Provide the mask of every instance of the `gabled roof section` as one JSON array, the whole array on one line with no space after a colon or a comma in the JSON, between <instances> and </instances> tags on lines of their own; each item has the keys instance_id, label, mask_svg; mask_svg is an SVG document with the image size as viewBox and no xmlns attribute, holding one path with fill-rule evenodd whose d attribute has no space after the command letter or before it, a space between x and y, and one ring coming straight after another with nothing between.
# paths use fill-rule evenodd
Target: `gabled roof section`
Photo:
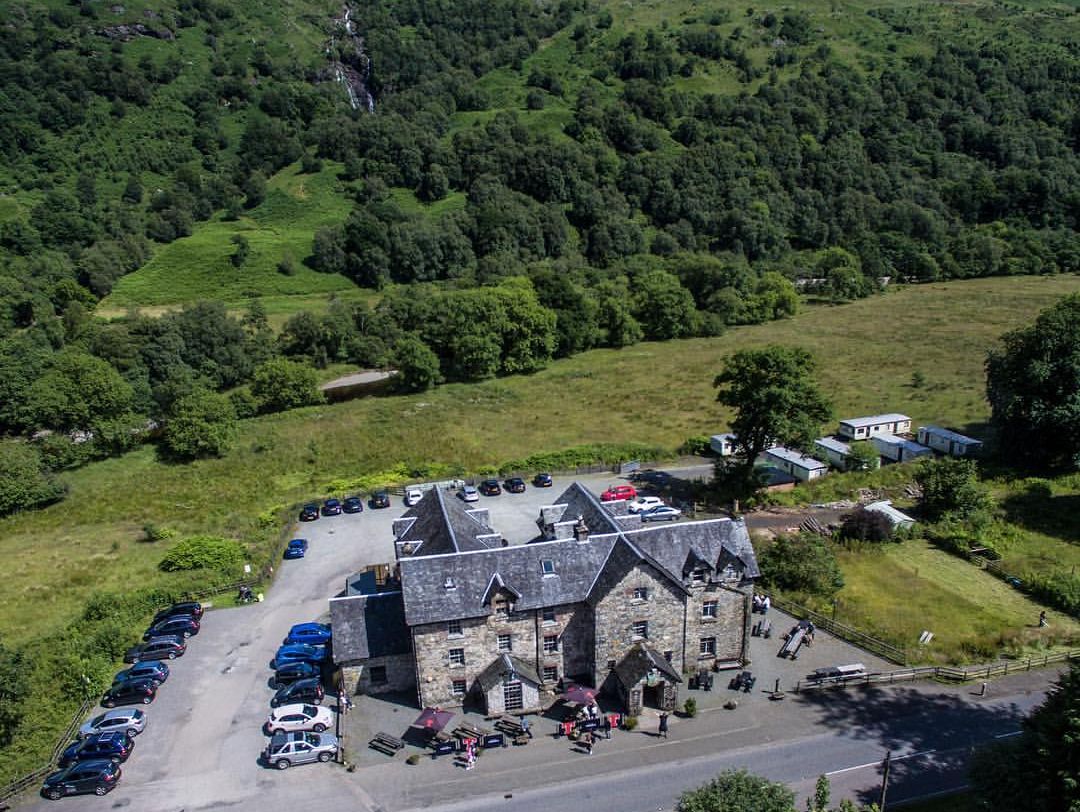
<instances>
[{"instance_id":1,"label":"gabled roof section","mask_svg":"<svg viewBox=\"0 0 1080 812\"><path fill-rule=\"evenodd\" d=\"M646 562L656 570L662 576L672 581L678 590L682 592L689 592L683 581L681 572L678 574L658 561L650 554L631 541L626 534L621 533L614 537L614 543L609 554L601 567L597 572L587 593L587 599L595 600L597 596L596 592L602 575L610 566L616 566L620 558L624 563L628 557L633 563Z\"/></svg>"},{"instance_id":2,"label":"gabled roof section","mask_svg":"<svg viewBox=\"0 0 1080 812\"><path fill-rule=\"evenodd\" d=\"M498 537L482 517L487 514L470 511L464 503L438 488L432 488L425 495L423 499L407 511L399 522L395 539L397 543L408 542L418 545L413 551L412 556L426 556L488 549L496 544Z\"/></svg>"},{"instance_id":3,"label":"gabled roof section","mask_svg":"<svg viewBox=\"0 0 1080 812\"><path fill-rule=\"evenodd\" d=\"M403 596L400 591L392 591L330 599L330 617L334 638L333 654L336 664L406 653L411 650L411 636L405 622Z\"/></svg>"},{"instance_id":4,"label":"gabled roof section","mask_svg":"<svg viewBox=\"0 0 1080 812\"><path fill-rule=\"evenodd\" d=\"M664 656L648 646L638 643L624 656L614 669L617 676L624 686L629 689L641 681L654 669L660 671L668 680L678 683L683 682L681 677Z\"/></svg>"},{"instance_id":5,"label":"gabled roof section","mask_svg":"<svg viewBox=\"0 0 1080 812\"><path fill-rule=\"evenodd\" d=\"M511 594L515 601L520 600L521 596L520 592L505 582L500 573L496 571L492 576L485 591L483 601L484 605L489 605L493 597L500 591L505 591Z\"/></svg>"},{"instance_id":6,"label":"gabled roof section","mask_svg":"<svg viewBox=\"0 0 1080 812\"><path fill-rule=\"evenodd\" d=\"M501 682L504 675L511 673L535 685L539 685L541 681L535 670L528 664L513 655L504 653L499 656L478 675L477 681L485 693Z\"/></svg>"},{"instance_id":7,"label":"gabled roof section","mask_svg":"<svg viewBox=\"0 0 1080 812\"><path fill-rule=\"evenodd\" d=\"M555 503L559 505L566 505L562 515L562 520L583 518L591 534L617 533L620 529L619 525L598 497L578 482L573 482L558 498Z\"/></svg>"},{"instance_id":8,"label":"gabled roof section","mask_svg":"<svg viewBox=\"0 0 1080 812\"><path fill-rule=\"evenodd\" d=\"M707 563L714 569L723 569L717 566L724 552L742 563L744 577L757 578L760 574L753 547L744 523L730 519L715 519L702 521L672 523L661 527L646 527L637 531L629 531L625 535L662 567L675 577L682 578L687 560L692 555Z\"/></svg>"}]
</instances>

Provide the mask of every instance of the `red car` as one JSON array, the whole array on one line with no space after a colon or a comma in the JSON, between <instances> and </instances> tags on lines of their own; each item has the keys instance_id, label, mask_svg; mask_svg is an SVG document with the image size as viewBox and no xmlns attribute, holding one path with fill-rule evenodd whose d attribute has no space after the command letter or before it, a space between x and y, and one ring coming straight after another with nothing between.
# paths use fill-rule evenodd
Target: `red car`
<instances>
[{"instance_id":1,"label":"red car","mask_svg":"<svg viewBox=\"0 0 1080 812\"><path fill-rule=\"evenodd\" d=\"M606 502L613 501L632 500L637 498L637 491L632 485L626 484L621 484L612 486L601 494L601 500Z\"/></svg>"}]
</instances>

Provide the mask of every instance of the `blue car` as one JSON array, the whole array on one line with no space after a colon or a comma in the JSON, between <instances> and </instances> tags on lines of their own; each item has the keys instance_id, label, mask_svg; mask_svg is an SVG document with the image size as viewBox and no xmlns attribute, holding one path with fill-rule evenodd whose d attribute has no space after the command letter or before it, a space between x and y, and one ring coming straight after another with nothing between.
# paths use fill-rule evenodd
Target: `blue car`
<instances>
[{"instance_id":1,"label":"blue car","mask_svg":"<svg viewBox=\"0 0 1080 812\"><path fill-rule=\"evenodd\" d=\"M127 760L134 747L134 740L121 731L98 733L82 739L76 740L63 751L58 760L59 768L65 768L79 761L108 759L115 763L121 763Z\"/></svg>"},{"instance_id":2,"label":"blue car","mask_svg":"<svg viewBox=\"0 0 1080 812\"><path fill-rule=\"evenodd\" d=\"M124 682L148 679L159 685L163 683L168 679L170 672L168 665L162 661L142 661L114 675L113 685Z\"/></svg>"},{"instance_id":3,"label":"blue car","mask_svg":"<svg viewBox=\"0 0 1080 812\"><path fill-rule=\"evenodd\" d=\"M285 639L283 644L305 643L311 645L325 645L331 641L332 633L330 626L322 623L311 622L293 625Z\"/></svg>"},{"instance_id":4,"label":"blue car","mask_svg":"<svg viewBox=\"0 0 1080 812\"><path fill-rule=\"evenodd\" d=\"M289 543L284 553L284 559L297 559L305 557L309 542L305 539L292 539Z\"/></svg>"},{"instance_id":5,"label":"blue car","mask_svg":"<svg viewBox=\"0 0 1080 812\"><path fill-rule=\"evenodd\" d=\"M288 644L280 647L275 654L273 664L275 669L287 663L299 661L318 663L325 661L327 653L324 646L313 646L305 644Z\"/></svg>"},{"instance_id":6,"label":"blue car","mask_svg":"<svg viewBox=\"0 0 1080 812\"><path fill-rule=\"evenodd\" d=\"M50 800L58 800L67 795L93 793L99 796L104 796L116 786L122 774L120 767L110 760L94 759L83 761L77 761L65 768L48 776L44 781L41 793Z\"/></svg>"}]
</instances>

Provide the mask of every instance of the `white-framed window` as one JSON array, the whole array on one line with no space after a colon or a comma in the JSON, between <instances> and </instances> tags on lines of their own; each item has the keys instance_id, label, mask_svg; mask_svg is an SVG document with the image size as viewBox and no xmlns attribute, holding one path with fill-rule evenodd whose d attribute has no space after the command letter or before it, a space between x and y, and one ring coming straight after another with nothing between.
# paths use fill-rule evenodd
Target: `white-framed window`
<instances>
[{"instance_id":1,"label":"white-framed window","mask_svg":"<svg viewBox=\"0 0 1080 812\"><path fill-rule=\"evenodd\" d=\"M542 670L542 678L545 683L554 683L558 681L558 670L557 666L544 666Z\"/></svg>"},{"instance_id":2,"label":"white-framed window","mask_svg":"<svg viewBox=\"0 0 1080 812\"><path fill-rule=\"evenodd\" d=\"M455 679L451 681L451 692L453 696L464 696L466 693L466 680L462 679Z\"/></svg>"},{"instance_id":3,"label":"white-framed window","mask_svg":"<svg viewBox=\"0 0 1080 812\"><path fill-rule=\"evenodd\" d=\"M543 638L543 652L546 654L558 653L558 641L559 639L557 635L545 635Z\"/></svg>"},{"instance_id":4,"label":"white-framed window","mask_svg":"<svg viewBox=\"0 0 1080 812\"><path fill-rule=\"evenodd\" d=\"M634 600L643 601L648 600L649 592L648 587L642 586L634 587L633 596Z\"/></svg>"},{"instance_id":5,"label":"white-framed window","mask_svg":"<svg viewBox=\"0 0 1080 812\"><path fill-rule=\"evenodd\" d=\"M463 628L461 619L447 621L447 631L448 637L454 638L463 636Z\"/></svg>"},{"instance_id":6,"label":"white-framed window","mask_svg":"<svg viewBox=\"0 0 1080 812\"><path fill-rule=\"evenodd\" d=\"M465 662L465 652L464 648L453 648L449 650L449 661L450 665L464 666Z\"/></svg>"},{"instance_id":7,"label":"white-framed window","mask_svg":"<svg viewBox=\"0 0 1080 812\"><path fill-rule=\"evenodd\" d=\"M649 624L647 620L638 620L633 623L632 630L633 636L638 638L647 639L648 637L648 628Z\"/></svg>"},{"instance_id":8,"label":"white-framed window","mask_svg":"<svg viewBox=\"0 0 1080 812\"><path fill-rule=\"evenodd\" d=\"M716 652L716 637L704 637L699 639L699 652L701 656L715 656Z\"/></svg>"},{"instance_id":9,"label":"white-framed window","mask_svg":"<svg viewBox=\"0 0 1080 812\"><path fill-rule=\"evenodd\" d=\"M542 622L545 624L552 624L557 622L556 612L553 607L545 607L542 611Z\"/></svg>"},{"instance_id":10,"label":"white-framed window","mask_svg":"<svg viewBox=\"0 0 1080 812\"><path fill-rule=\"evenodd\" d=\"M508 634L499 634L497 639L498 643L498 651L503 652L508 652L512 651L512 635L507 633Z\"/></svg>"},{"instance_id":11,"label":"white-framed window","mask_svg":"<svg viewBox=\"0 0 1080 812\"><path fill-rule=\"evenodd\" d=\"M702 607L702 618L709 618L714 619L717 617L718 601L714 600L708 600L703 602Z\"/></svg>"}]
</instances>

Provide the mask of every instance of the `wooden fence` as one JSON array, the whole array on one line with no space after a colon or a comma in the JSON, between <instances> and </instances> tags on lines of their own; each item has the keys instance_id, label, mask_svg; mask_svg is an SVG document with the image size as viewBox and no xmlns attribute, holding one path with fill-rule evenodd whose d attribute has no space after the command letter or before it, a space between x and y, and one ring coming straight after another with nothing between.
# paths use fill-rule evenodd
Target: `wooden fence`
<instances>
[{"instance_id":1,"label":"wooden fence","mask_svg":"<svg viewBox=\"0 0 1080 812\"><path fill-rule=\"evenodd\" d=\"M57 761L80 726L91 708L96 704L96 700L86 699L81 705L72 718L52 752L50 764L35 771L19 778L0 790L0 809L8 809L6 802L42 780L54 770L53 764Z\"/></svg>"},{"instance_id":2,"label":"wooden fence","mask_svg":"<svg viewBox=\"0 0 1080 812\"><path fill-rule=\"evenodd\" d=\"M770 595L771 605L799 620L809 620L818 628L898 665L907 665L907 655L905 651L882 640L795 603Z\"/></svg>"}]
</instances>

